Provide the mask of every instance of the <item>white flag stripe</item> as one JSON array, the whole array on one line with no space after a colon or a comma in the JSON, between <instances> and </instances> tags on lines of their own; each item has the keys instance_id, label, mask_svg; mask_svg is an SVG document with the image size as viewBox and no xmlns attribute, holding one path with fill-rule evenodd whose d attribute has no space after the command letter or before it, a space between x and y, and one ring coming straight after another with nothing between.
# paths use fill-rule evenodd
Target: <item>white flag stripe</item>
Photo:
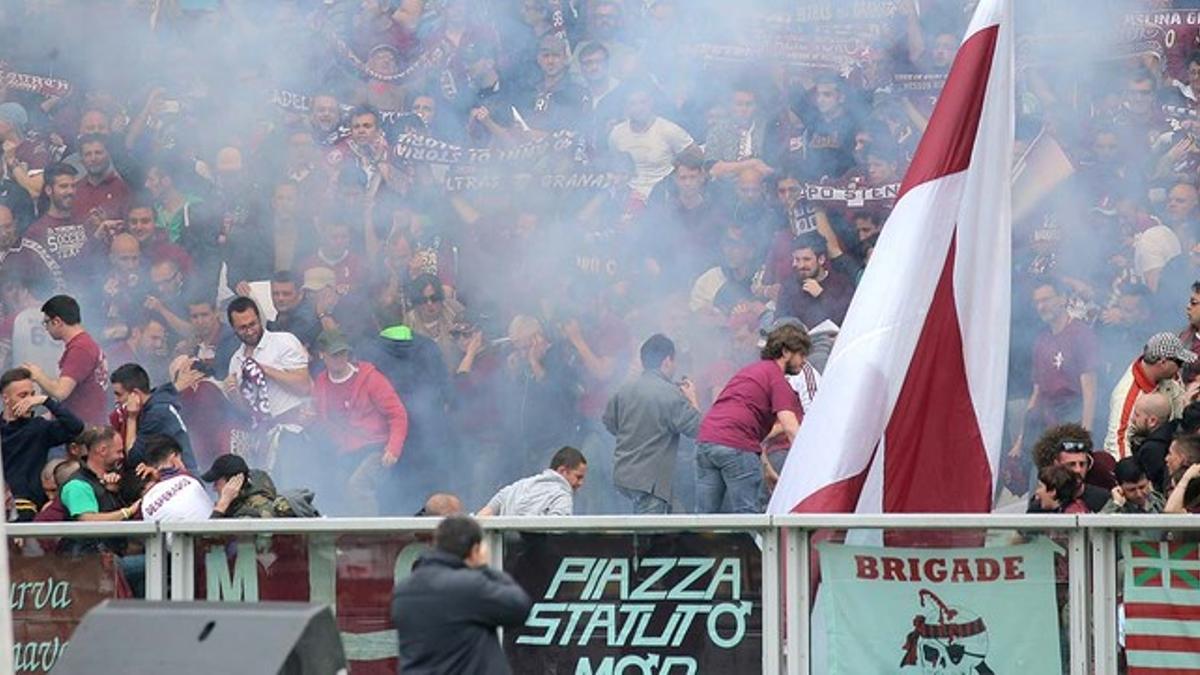
<instances>
[{"instance_id":1,"label":"white flag stripe","mask_svg":"<svg viewBox=\"0 0 1200 675\"><path fill-rule=\"evenodd\" d=\"M935 293L949 260L954 309L940 305L937 320L958 322L953 333L943 324L930 329L941 340L961 338L962 365L954 364L955 400L969 397L974 419L964 416L958 433L971 440L961 451L987 455L962 457L979 472L942 503L947 510L987 508L993 488L984 468L996 475L1005 407L1010 302L1012 119L1013 112L1011 16L1008 0L982 0L963 44L978 36L952 70L950 96L935 116L906 182L906 189L889 217L854 298L824 374L822 386L794 442L792 456L802 460L786 464L768 511L787 513L801 504L812 510L841 509L873 513L882 510L885 490L900 489L888 503L902 509L913 502L906 493L912 486L884 486L890 453L925 453L922 440L909 434L883 439L897 430L889 424L919 424L925 408L904 407L904 421L894 420L902 391L917 398L930 396L929 363L938 356L921 352L921 371L906 389ZM953 455L943 453L936 461L947 462ZM978 114L978 133L969 126ZM866 480L860 492L853 480ZM956 255L947 258L953 240ZM923 508L937 504L927 499Z\"/></svg>"},{"instance_id":2,"label":"white flag stripe","mask_svg":"<svg viewBox=\"0 0 1200 675\"><path fill-rule=\"evenodd\" d=\"M859 474L866 468L873 448L881 438L901 390L941 272L940 264L912 265L912 260L945 260L953 233L955 212L945 206L961 197L966 173L958 173L914 187L899 200L880 236L875 252L855 294L823 376L822 385L792 447L803 461L787 462L772 500L771 512L785 512L823 486ZM829 452L830 448L851 450L847 452Z\"/></svg>"},{"instance_id":3,"label":"white flag stripe","mask_svg":"<svg viewBox=\"0 0 1200 675\"><path fill-rule=\"evenodd\" d=\"M966 181L965 190L957 216L957 228L954 290L963 346L964 361L970 395L993 477L997 476L1006 406L1011 298L1011 171L1015 123L1012 38L1010 30L999 30L979 124ZM982 3L972 22L980 28L991 25L1011 26L1011 6L1008 2Z\"/></svg>"},{"instance_id":4,"label":"white flag stripe","mask_svg":"<svg viewBox=\"0 0 1200 675\"><path fill-rule=\"evenodd\" d=\"M1160 619L1127 619L1125 623L1127 635L1155 635L1179 637L1195 637L1200 636L1200 621L1184 621Z\"/></svg>"},{"instance_id":5,"label":"white flag stripe","mask_svg":"<svg viewBox=\"0 0 1200 675\"><path fill-rule=\"evenodd\" d=\"M1200 668L1200 654L1181 652L1155 651L1128 651L1126 655L1129 667L1166 668L1188 668L1193 669Z\"/></svg>"}]
</instances>

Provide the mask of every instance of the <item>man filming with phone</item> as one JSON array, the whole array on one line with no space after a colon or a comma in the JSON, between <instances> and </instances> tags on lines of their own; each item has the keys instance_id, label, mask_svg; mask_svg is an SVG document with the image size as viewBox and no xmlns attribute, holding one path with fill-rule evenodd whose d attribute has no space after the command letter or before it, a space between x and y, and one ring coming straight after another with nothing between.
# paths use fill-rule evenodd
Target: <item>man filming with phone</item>
<instances>
[{"instance_id":1,"label":"man filming with phone","mask_svg":"<svg viewBox=\"0 0 1200 675\"><path fill-rule=\"evenodd\" d=\"M3 449L4 480L17 500L18 510L23 510L22 502L29 503L34 515L47 498L42 486L40 475L50 449L64 444L78 436L84 429L84 423L57 401L45 395L38 395L30 370L23 368L14 368L0 375L0 395L3 401L2 419L0 423L0 443ZM39 406L44 406L52 417L46 418L37 414Z\"/></svg>"}]
</instances>

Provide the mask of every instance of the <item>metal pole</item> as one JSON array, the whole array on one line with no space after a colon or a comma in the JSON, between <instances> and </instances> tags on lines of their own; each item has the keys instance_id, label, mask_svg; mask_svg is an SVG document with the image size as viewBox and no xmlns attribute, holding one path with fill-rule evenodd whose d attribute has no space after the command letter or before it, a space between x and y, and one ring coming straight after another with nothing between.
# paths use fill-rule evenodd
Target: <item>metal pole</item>
<instances>
[{"instance_id":1,"label":"metal pole","mask_svg":"<svg viewBox=\"0 0 1200 675\"><path fill-rule=\"evenodd\" d=\"M161 532L145 539L145 600L163 600L166 596L165 541L164 536Z\"/></svg>"},{"instance_id":2,"label":"metal pole","mask_svg":"<svg viewBox=\"0 0 1200 675\"><path fill-rule=\"evenodd\" d=\"M786 529L786 572L784 577L786 590L786 672L790 675L808 675L810 668L810 562L809 554L810 532L805 529Z\"/></svg>"},{"instance_id":3,"label":"metal pole","mask_svg":"<svg viewBox=\"0 0 1200 675\"><path fill-rule=\"evenodd\" d=\"M1089 670L1088 645L1088 596L1089 588L1088 559L1086 543L1086 530L1077 526L1068 531L1069 578L1068 587L1069 631L1069 658L1071 675L1088 675Z\"/></svg>"},{"instance_id":4,"label":"metal pole","mask_svg":"<svg viewBox=\"0 0 1200 675\"><path fill-rule=\"evenodd\" d=\"M194 600L194 540L192 536L184 533L173 533L170 546L171 554L171 600L176 601Z\"/></svg>"},{"instance_id":5,"label":"metal pole","mask_svg":"<svg viewBox=\"0 0 1200 675\"><path fill-rule=\"evenodd\" d=\"M760 531L762 542L762 586L760 590L762 613L762 646L763 650L762 671L765 675L771 675L781 672L781 625L780 608L783 597L781 590L779 556L779 528L771 528Z\"/></svg>"},{"instance_id":6,"label":"metal pole","mask_svg":"<svg viewBox=\"0 0 1200 675\"><path fill-rule=\"evenodd\" d=\"M1116 537L1114 531L1105 529L1087 529L1091 543L1092 585L1092 631L1094 672L1098 675L1116 675L1118 647L1117 638L1117 556Z\"/></svg>"}]
</instances>

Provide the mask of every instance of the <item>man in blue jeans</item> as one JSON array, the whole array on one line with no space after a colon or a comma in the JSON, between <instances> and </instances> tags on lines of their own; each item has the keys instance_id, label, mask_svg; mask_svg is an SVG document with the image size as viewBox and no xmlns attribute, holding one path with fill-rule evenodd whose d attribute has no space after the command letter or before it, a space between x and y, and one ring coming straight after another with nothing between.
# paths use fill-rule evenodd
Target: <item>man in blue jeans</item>
<instances>
[{"instance_id":1,"label":"man in blue jeans","mask_svg":"<svg viewBox=\"0 0 1200 675\"><path fill-rule=\"evenodd\" d=\"M812 342L802 327L785 324L772 331L761 351L761 360L740 370L725 386L702 421L697 439L697 480L696 491L697 513L758 513L763 476L761 463L762 441L782 431L792 441L800 423L794 411L800 407L795 391L784 377L800 373ZM721 509L727 501L728 509Z\"/></svg>"}]
</instances>

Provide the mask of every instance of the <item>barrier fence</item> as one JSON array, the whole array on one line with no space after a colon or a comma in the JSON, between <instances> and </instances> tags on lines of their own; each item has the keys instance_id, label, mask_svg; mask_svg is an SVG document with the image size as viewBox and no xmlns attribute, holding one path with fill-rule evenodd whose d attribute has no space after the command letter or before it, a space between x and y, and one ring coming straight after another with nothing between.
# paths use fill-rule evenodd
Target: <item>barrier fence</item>
<instances>
[{"instance_id":1,"label":"barrier fence","mask_svg":"<svg viewBox=\"0 0 1200 675\"><path fill-rule=\"evenodd\" d=\"M1184 516L893 515L683 516L483 519L493 566L507 570L529 593L535 604L524 626L501 632L514 673L725 673L988 672L1065 673L1117 673L1121 644L1131 667L1183 668L1197 658L1192 627L1200 611L1200 521ZM328 603L334 608L353 674L394 673L397 645L390 619L391 589L428 547L434 518L217 520L191 523L65 523L8 525L16 672L47 673L86 610L108 597L129 597L141 588L148 599L245 601L290 600ZM123 557L95 551L97 540L126 551Z\"/></svg>"}]
</instances>

